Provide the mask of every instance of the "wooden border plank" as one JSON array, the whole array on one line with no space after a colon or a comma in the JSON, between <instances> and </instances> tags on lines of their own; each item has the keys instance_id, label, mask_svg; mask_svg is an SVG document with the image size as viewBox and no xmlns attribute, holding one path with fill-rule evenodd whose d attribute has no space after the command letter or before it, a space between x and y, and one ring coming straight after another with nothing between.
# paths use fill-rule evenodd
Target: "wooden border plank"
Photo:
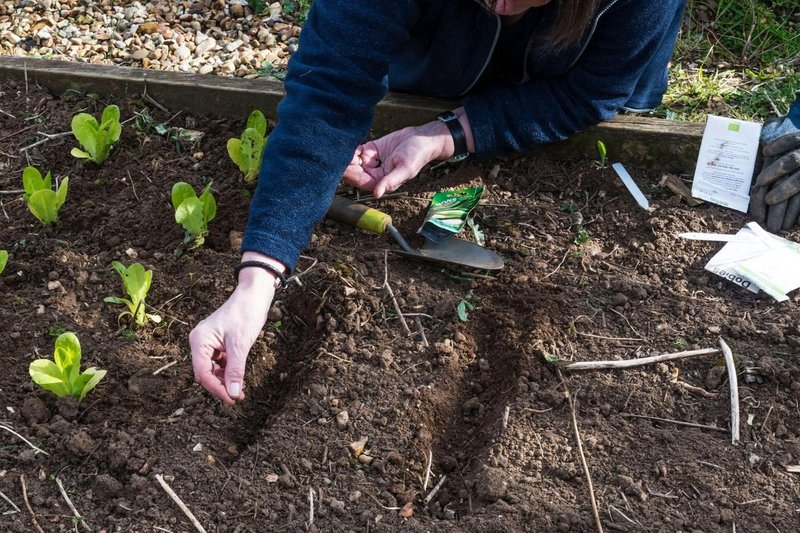
<instances>
[{"instance_id":1,"label":"wooden border plank","mask_svg":"<svg viewBox=\"0 0 800 533\"><path fill-rule=\"evenodd\" d=\"M230 78L208 75L168 72L128 67L70 62L20 57L0 57L0 80L21 80L27 75L29 82L39 84L58 96L69 89L95 93L108 97L124 97L141 94L146 88L147 94L170 109L235 118L245 118L252 109L260 109L269 117L275 120L277 106L284 93L282 83L264 79ZM540 147L533 153L554 159L597 158L596 142L601 139L606 145L609 159L629 165L673 172L693 172L703 131L703 124L671 121L646 117L624 115L592 127L565 140ZM372 133L379 135L407 126L421 124L434 119L440 111L454 107L453 101L391 93L377 105Z\"/></svg>"}]
</instances>

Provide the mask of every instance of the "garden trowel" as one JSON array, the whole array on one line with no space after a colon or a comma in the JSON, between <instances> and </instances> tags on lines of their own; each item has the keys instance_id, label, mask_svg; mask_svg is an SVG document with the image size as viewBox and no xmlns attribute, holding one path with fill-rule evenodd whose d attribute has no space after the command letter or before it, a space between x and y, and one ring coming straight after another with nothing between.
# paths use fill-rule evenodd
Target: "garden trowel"
<instances>
[{"instance_id":1,"label":"garden trowel","mask_svg":"<svg viewBox=\"0 0 800 533\"><path fill-rule=\"evenodd\" d=\"M421 249L415 251L392 224L391 216L376 209L359 204L340 196L335 196L332 204L326 215L333 219L378 235L389 234L395 242L399 244L403 251L396 252L406 257L417 260L466 267L483 270L500 270L504 265L502 258L494 252L476 244L455 238L450 239L442 243L437 244L427 240Z\"/></svg>"}]
</instances>

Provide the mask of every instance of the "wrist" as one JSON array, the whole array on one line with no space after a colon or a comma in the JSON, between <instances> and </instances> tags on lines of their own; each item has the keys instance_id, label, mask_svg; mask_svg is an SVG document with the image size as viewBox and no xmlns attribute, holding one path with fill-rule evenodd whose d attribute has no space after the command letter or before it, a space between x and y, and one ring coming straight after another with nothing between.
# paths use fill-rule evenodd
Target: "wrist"
<instances>
[{"instance_id":1,"label":"wrist","mask_svg":"<svg viewBox=\"0 0 800 533\"><path fill-rule=\"evenodd\" d=\"M447 130L447 135L450 137L444 145L445 148L440 155L440 159L454 159L454 161L460 161L467 158L470 153L475 153L474 142L469 121L463 106L451 111L447 111L442 113L437 116L437 122L441 123Z\"/></svg>"},{"instance_id":2,"label":"wrist","mask_svg":"<svg viewBox=\"0 0 800 533\"><path fill-rule=\"evenodd\" d=\"M277 272L284 274L287 268L280 261L259 252L248 251L243 253L240 264L247 262L255 262L262 263L270 268L251 266L240 269L237 276L237 287L248 289L264 287L276 288L276 284L280 277Z\"/></svg>"}]
</instances>

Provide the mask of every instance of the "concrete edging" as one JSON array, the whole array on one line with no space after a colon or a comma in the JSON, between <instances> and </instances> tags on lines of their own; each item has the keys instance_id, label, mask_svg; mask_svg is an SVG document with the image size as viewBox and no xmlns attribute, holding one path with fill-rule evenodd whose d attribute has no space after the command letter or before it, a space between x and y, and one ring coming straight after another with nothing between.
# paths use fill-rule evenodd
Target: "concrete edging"
<instances>
[{"instance_id":1,"label":"concrete edging","mask_svg":"<svg viewBox=\"0 0 800 533\"><path fill-rule=\"evenodd\" d=\"M194 113L244 119L252 109L261 109L268 117L275 119L277 106L284 93L282 83L264 79L227 78L218 76L157 71L128 67L69 62L23 57L0 57L0 80L16 79L36 83L58 95L69 89L96 93L106 97L123 97L144 92L171 110L181 109ZM554 159L597 158L596 142L601 139L607 147L609 159L636 166L672 172L693 172L703 132L702 124L627 115L591 127L565 140L540 147L533 153ZM377 105L372 133L379 135L401 128L433 120L438 113L453 106L453 101L391 93Z\"/></svg>"}]
</instances>

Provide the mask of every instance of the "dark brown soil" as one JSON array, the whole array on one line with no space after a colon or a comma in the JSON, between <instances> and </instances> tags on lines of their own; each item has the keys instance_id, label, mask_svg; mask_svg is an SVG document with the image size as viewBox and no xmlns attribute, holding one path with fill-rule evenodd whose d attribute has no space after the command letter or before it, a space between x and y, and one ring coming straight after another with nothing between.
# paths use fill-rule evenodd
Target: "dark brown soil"
<instances>
[{"instance_id":1,"label":"dark brown soil","mask_svg":"<svg viewBox=\"0 0 800 533\"><path fill-rule=\"evenodd\" d=\"M239 257L231 242L245 225L250 192L225 152L225 142L244 124L179 114L170 124L204 130L203 140L177 154L175 144L157 135L139 136L128 122L118 148L101 168L71 158L72 139L52 140L22 155L18 149L37 140L36 132L67 132L71 115L84 108L97 114L104 103L84 95L53 98L38 89L6 84L0 98L0 190L21 189L21 170L28 163L72 179L59 225L43 230L16 194L0 195L0 247L10 251L9 265L0 278L3 422L49 454L37 454L13 434L0 430L0 490L22 510L0 517L2 531L35 531L30 513L24 505L20 477L25 476L31 508L44 531L79 531L54 479L60 478L89 531L194 531L193 527L154 479L161 473L208 531L594 531L595 525L564 389L576 397L576 415L602 521L612 531L733 531L800 531L800 478L786 469L800 463L800 298L782 304L748 293L702 270L719 244L685 242L673 236L682 230L734 232L748 220L741 214L713 206L685 207L657 184L660 175L634 172L655 205L651 214L639 209L609 171L587 162L560 164L530 158L493 162L476 171L440 165L408 185L404 195L381 203L403 233L413 236L431 194L442 187L483 182L487 188L478 216L489 246L503 255L508 266L493 279L476 278L387 255L391 242L328 222L321 223L298 269L302 276L280 298L249 360L248 400L235 408L224 407L193 382L187 339L191 327L225 301L233 287L231 268ZM567 374L562 382L544 356L578 360L620 359L716 345L722 334L739 360L742 419L742 444L733 447L728 431L711 431L627 416L645 415L728 428L731 406L721 358L709 356L631 370ZM51 356L55 334L62 330L75 331L84 347L84 363L108 370L107 378L79 406L57 399L30 383L27 367L34 358ZM173 252L184 235L173 218L168 192L178 179L200 187L211 179L220 209L204 246L178 257ZM117 320L120 308L102 300L123 290L110 261L135 259L156 271L149 301L166 320L131 332ZM415 338L407 338L382 283L387 275ZM469 293L475 306L465 323L458 319L455 305ZM371 460L355 458L347 445L363 437ZM120 102L125 120L143 109L141 102ZM429 453L433 457L430 479L424 484ZM342 428L336 418L345 409L349 420ZM428 505L424 498L447 475ZM575 244L581 227L589 241ZM172 116L152 111L157 121ZM312 493L315 519L309 524Z\"/></svg>"}]
</instances>

